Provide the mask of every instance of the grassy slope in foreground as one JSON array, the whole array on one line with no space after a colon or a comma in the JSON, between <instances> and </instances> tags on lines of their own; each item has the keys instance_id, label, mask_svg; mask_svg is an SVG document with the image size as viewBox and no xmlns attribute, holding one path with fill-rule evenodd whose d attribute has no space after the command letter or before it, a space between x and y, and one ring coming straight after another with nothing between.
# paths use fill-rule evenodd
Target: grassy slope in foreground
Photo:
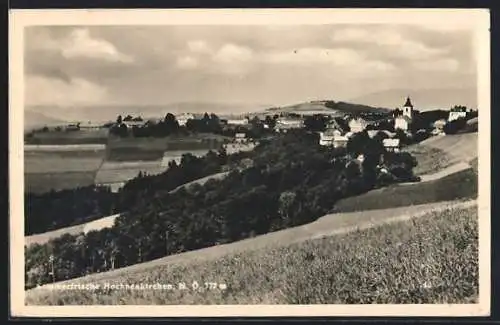
<instances>
[{"instance_id":1,"label":"grassy slope in foreground","mask_svg":"<svg viewBox=\"0 0 500 325\"><path fill-rule=\"evenodd\" d=\"M57 291L38 289L28 291L26 303L40 305L57 304L129 304L133 305L162 304L306 304L329 303L351 304L362 303L473 303L477 299L478 287L478 251L477 206L469 208L455 208L430 213L418 218L330 237L312 240L279 248L267 248L228 255L214 260L202 261L194 260L187 264L164 264L145 270L127 273L106 280L84 281L95 284L113 283L132 284L172 284L197 282L203 287L204 282L223 283L227 285L227 290L206 290L202 292L171 290L71 290Z\"/></svg>"},{"instance_id":2,"label":"grassy slope in foreground","mask_svg":"<svg viewBox=\"0 0 500 325\"><path fill-rule=\"evenodd\" d=\"M334 212L346 212L361 211L377 209L385 209L399 207L460 199L472 199L477 198L478 190L478 177L473 168L471 168L434 180L426 182L405 185L393 185L379 189L373 190L363 194L343 199L336 203L334 208Z\"/></svg>"}]
</instances>

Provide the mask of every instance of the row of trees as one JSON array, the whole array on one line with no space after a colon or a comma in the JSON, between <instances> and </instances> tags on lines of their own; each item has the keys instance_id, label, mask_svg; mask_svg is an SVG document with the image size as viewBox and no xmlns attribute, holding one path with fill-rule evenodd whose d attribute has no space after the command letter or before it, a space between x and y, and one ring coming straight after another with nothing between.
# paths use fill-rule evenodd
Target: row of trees
<instances>
[{"instance_id":1,"label":"row of trees","mask_svg":"<svg viewBox=\"0 0 500 325\"><path fill-rule=\"evenodd\" d=\"M244 169L233 169L226 178L172 192L162 190L160 178L137 179L134 183L130 183L128 191L137 194L125 198L127 211L118 218L114 227L85 235L63 237L43 245L30 246L26 252L26 284L31 286L53 280L60 280L138 263L172 254L230 242L265 233L310 222L330 211L337 200L365 192L375 187L412 178L412 169L415 163L411 156L385 152L378 140L372 139L362 133L352 138L347 148L330 149L319 146L317 136L304 130L293 130L272 140L263 142L254 151L238 158L249 162ZM48 274L50 264L47 257L53 254L55 274L53 279ZM191 172L202 166L191 157L187 163ZM220 165L224 157L211 155L213 166ZM363 163L354 158L363 153L365 157ZM390 172L382 171L381 164ZM170 170L177 170L173 165Z\"/></svg>"},{"instance_id":2,"label":"row of trees","mask_svg":"<svg viewBox=\"0 0 500 325\"><path fill-rule=\"evenodd\" d=\"M264 124L268 124L271 128L275 125L277 116L274 118L268 116L263 122L257 118L251 119L249 125L234 127L226 127L224 122L215 114L211 114L205 113L203 117L198 119L188 119L185 125L180 125L174 114L168 113L161 121L157 122L149 121L128 127L126 121L133 121L138 122L137 118L132 118L128 116L124 119L119 115L115 124L110 127L110 133L117 136L124 137L132 136L137 137L165 137L171 135L186 135L192 133L209 133L227 136L234 136L235 133L240 132L252 133L255 138L261 137L265 132Z\"/></svg>"}]
</instances>

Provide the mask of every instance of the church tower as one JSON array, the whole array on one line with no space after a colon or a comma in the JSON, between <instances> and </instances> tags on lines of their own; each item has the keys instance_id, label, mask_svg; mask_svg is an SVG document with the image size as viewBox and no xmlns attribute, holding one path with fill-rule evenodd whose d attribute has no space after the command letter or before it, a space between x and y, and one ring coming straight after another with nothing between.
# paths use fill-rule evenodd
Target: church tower
<instances>
[{"instance_id":1,"label":"church tower","mask_svg":"<svg viewBox=\"0 0 500 325\"><path fill-rule=\"evenodd\" d=\"M403 116L406 116L411 119L413 118L413 106L411 102L409 95L406 100L406 102L403 107Z\"/></svg>"}]
</instances>

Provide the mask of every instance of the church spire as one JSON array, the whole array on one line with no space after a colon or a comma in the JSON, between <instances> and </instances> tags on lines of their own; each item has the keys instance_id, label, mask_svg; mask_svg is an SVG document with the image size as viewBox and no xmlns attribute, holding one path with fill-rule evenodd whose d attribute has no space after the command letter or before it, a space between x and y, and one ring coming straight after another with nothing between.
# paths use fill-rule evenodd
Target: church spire
<instances>
[{"instance_id":1,"label":"church spire","mask_svg":"<svg viewBox=\"0 0 500 325\"><path fill-rule=\"evenodd\" d=\"M413 107L413 106L410 99L409 95L408 94L405 105L403 106L406 107Z\"/></svg>"}]
</instances>

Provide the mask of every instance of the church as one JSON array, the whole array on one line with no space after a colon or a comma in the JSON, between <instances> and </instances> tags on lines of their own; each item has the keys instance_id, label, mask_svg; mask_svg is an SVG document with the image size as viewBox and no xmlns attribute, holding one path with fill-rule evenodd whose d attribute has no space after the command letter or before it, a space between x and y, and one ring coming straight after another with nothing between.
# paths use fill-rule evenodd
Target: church
<instances>
[{"instance_id":1,"label":"church","mask_svg":"<svg viewBox=\"0 0 500 325\"><path fill-rule=\"evenodd\" d=\"M406 132L411 132L412 127L412 123L414 122L415 117L415 113L414 108L409 96L408 96L404 105L401 110L397 108L394 113L394 130L400 129Z\"/></svg>"}]
</instances>

